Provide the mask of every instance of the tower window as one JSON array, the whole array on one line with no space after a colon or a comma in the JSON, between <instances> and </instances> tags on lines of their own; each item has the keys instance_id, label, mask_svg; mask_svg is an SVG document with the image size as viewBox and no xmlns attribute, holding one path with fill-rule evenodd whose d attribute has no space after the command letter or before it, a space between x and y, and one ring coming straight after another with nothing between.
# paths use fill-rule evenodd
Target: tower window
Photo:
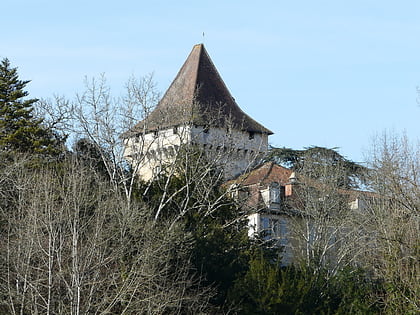
<instances>
[{"instance_id":1,"label":"tower window","mask_svg":"<svg viewBox=\"0 0 420 315\"><path fill-rule=\"evenodd\" d=\"M162 170L161 166L157 165L159 166L155 166L153 169L153 175L155 178L159 178L161 174Z\"/></svg>"}]
</instances>

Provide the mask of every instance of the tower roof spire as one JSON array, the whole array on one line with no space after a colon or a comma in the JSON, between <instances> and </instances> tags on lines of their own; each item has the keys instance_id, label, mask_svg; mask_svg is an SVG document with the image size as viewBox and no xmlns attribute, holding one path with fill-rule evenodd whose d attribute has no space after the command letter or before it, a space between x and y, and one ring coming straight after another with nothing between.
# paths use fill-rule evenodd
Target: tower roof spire
<instances>
[{"instance_id":1,"label":"tower roof spire","mask_svg":"<svg viewBox=\"0 0 420 315\"><path fill-rule=\"evenodd\" d=\"M130 132L139 133L147 132L159 129L164 129L187 123L191 123L196 125L220 127L230 127L251 132L260 133L272 134L272 132L254 120L242 111L236 103L211 60L203 44L198 44L193 47L191 52L172 83L155 109L143 120L138 123Z\"/></svg>"}]
</instances>

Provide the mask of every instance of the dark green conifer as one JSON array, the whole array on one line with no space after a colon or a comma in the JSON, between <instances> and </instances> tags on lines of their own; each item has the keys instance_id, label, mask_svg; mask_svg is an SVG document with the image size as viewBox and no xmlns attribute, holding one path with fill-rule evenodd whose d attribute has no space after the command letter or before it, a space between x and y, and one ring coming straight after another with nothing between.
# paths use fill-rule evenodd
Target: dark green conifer
<instances>
[{"instance_id":1,"label":"dark green conifer","mask_svg":"<svg viewBox=\"0 0 420 315\"><path fill-rule=\"evenodd\" d=\"M0 151L7 152L13 151L18 152L41 153L57 153L60 142L59 138L53 132L42 125L42 119L35 118L33 114L33 105L39 100L35 99L24 99L30 94L23 89L31 81L23 81L19 79L17 68L12 68L8 59L6 58L0 62Z\"/></svg>"}]
</instances>

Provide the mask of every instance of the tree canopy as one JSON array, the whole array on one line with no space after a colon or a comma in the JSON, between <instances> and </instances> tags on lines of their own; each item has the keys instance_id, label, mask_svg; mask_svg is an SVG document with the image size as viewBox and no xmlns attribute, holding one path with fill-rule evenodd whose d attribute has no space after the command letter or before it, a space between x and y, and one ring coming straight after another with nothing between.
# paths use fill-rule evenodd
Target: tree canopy
<instances>
[{"instance_id":1,"label":"tree canopy","mask_svg":"<svg viewBox=\"0 0 420 315\"><path fill-rule=\"evenodd\" d=\"M328 148L316 146L312 146L301 150L296 150L284 147L280 148L271 147L269 154L268 159L279 164L297 171L306 176L319 180L326 175L325 168L333 168L335 169L340 168L342 176L338 180L337 184L343 188L360 188L360 185L364 183L367 168L346 158L337 152L337 148ZM306 172L309 168L305 165L310 165L310 173ZM317 165L318 167L313 167Z\"/></svg>"}]
</instances>

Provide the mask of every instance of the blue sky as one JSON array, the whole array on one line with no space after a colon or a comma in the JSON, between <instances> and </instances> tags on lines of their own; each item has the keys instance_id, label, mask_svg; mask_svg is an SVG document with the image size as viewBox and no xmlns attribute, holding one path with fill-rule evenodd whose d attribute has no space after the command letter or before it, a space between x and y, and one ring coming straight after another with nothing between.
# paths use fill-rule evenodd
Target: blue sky
<instances>
[{"instance_id":1,"label":"blue sky","mask_svg":"<svg viewBox=\"0 0 420 315\"><path fill-rule=\"evenodd\" d=\"M420 106L417 102L417 88L420 84L420 1L308 1L203 1L103 1L90 0L56 1L4 0L2 4L0 58L6 57L18 68L21 79L31 79L28 89L32 97L48 98L56 94L72 98L83 86L83 79L105 73L115 95L121 94L125 82L131 75L140 76L153 72L159 89L164 93L194 45L203 42L226 84L242 109L275 133L270 139L271 145L299 149L313 145L340 148L339 152L353 160L362 162L373 137L385 131L404 132L413 140L418 139L420 134Z\"/></svg>"}]
</instances>

